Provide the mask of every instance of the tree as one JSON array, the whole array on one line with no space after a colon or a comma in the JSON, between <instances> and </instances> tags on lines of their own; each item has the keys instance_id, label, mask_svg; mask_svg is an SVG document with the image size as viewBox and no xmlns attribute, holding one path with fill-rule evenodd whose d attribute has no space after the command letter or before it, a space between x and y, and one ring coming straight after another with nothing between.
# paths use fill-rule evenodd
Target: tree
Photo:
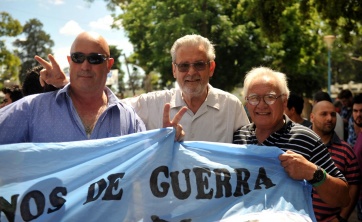
<instances>
[{"instance_id":1,"label":"tree","mask_svg":"<svg viewBox=\"0 0 362 222\"><path fill-rule=\"evenodd\" d=\"M274 66L288 75L290 87L294 91L298 93L303 93L308 96L321 89L326 88L327 76L327 49L322 37L327 34L334 34L337 38L332 53L332 83L346 83L352 80L362 81L361 72L361 63L351 61L351 56L359 57L362 50L360 44L361 40L358 33L361 33L362 14L362 9L357 1L342 1L334 0L314 1L310 0L296 1L291 0L275 1L268 1L256 0L249 5L249 9L253 18L256 18L257 24L261 27L261 31L267 40L272 44L279 43L283 43L279 49L273 46L269 48L285 53L284 59L281 59L282 64Z\"/></svg>"},{"instance_id":2,"label":"tree","mask_svg":"<svg viewBox=\"0 0 362 222\"><path fill-rule=\"evenodd\" d=\"M339 29L339 33L345 41L351 40L350 38L352 33L359 34L362 21L362 11L361 2L358 0L350 0L346 1L334 0L285 0L273 1L255 0L250 2L249 9L257 19L258 23L261 27L263 32L267 34L268 38L278 38L283 32L282 28L284 27L283 21L281 19L283 12L290 7L298 3L298 11L303 17L304 24L310 23L310 18L313 18L316 12L321 18L322 21L329 26L333 34L337 34L337 30Z\"/></svg>"},{"instance_id":3,"label":"tree","mask_svg":"<svg viewBox=\"0 0 362 222\"><path fill-rule=\"evenodd\" d=\"M39 20L35 19L30 19L24 26L23 31L24 36L25 35L26 39L24 40L20 39L16 39L13 45L19 48L16 52L22 61L20 77L21 82L25 77L25 74L28 69L30 69L38 64L34 57L35 55L39 55L41 57L46 58L48 54L52 54L52 50L51 48L55 45L49 34L47 34L42 30L43 24Z\"/></svg>"},{"instance_id":4,"label":"tree","mask_svg":"<svg viewBox=\"0 0 362 222\"><path fill-rule=\"evenodd\" d=\"M110 45L110 55L113 59L114 57L114 63L112 67L112 69L117 69L118 71L118 92L122 94L124 93L125 88L123 79L125 74L121 67L121 63L120 58L123 53L122 50L117 49L117 47L112 45Z\"/></svg>"},{"instance_id":5,"label":"tree","mask_svg":"<svg viewBox=\"0 0 362 222\"><path fill-rule=\"evenodd\" d=\"M10 80L16 82L18 81L18 76L20 63L20 59L10 51L6 47L5 40L0 39L0 66L2 71L0 73L0 88L3 88L3 82L6 80ZM19 21L11 17L11 15L5 12L1 12L0 31L0 37L8 36L9 37L14 37L18 35L22 32L22 27Z\"/></svg>"},{"instance_id":6,"label":"tree","mask_svg":"<svg viewBox=\"0 0 362 222\"><path fill-rule=\"evenodd\" d=\"M134 57L137 64L145 70L147 74L153 71L160 73L163 85L167 85L174 81L171 71L171 61L169 50L176 39L186 34L196 33L209 38L216 45L216 72L210 83L216 87L230 91L237 85L241 86L245 73L253 67L262 66L268 66L287 74L289 81L289 87L296 93L310 96L316 91L327 87L327 50L323 41L323 36L327 34L336 34L340 40L339 44L343 46L333 52L333 57L338 59L333 65L333 71L343 66L345 70L358 70L356 65L345 61L351 53L357 57L356 52L350 44L356 43L361 25L361 7L356 8L358 1L323 0L323 4L317 1L309 0L283 0L279 1L249 0L231 0L227 1L207 0L184 1L180 0L167 0L163 1L151 0L106 0L110 9L121 8L122 14L114 15L115 21L120 20L130 40L134 46ZM329 11L321 7L325 2L328 6ZM350 74L347 79L358 74ZM342 12L344 9L352 14ZM361 47L353 45L355 49ZM336 72L332 76L339 76ZM353 64L348 66L342 64Z\"/></svg>"},{"instance_id":7,"label":"tree","mask_svg":"<svg viewBox=\"0 0 362 222\"><path fill-rule=\"evenodd\" d=\"M250 67L249 61L254 61L254 63L262 63L264 46L255 32L258 27L254 26L252 22L246 22L246 24L241 24L233 18L229 18L229 14L234 11L236 5L239 1L233 0L232 4L228 2L198 0L194 1L169 0L165 1L150 0L146 1L140 0L135 0L131 1L109 1L109 4L116 3L120 6L124 13L116 17L116 20L121 18L124 29L127 30L128 36L134 47L134 56L136 59L136 64L142 68L148 75L151 71L160 72L163 86L167 86L174 81L172 73L172 63L169 51L174 41L181 36L194 33L199 34L208 38L215 44L217 53L216 62L216 73L210 82L215 86L227 90L231 90L235 85L235 83L241 82L245 73ZM249 38L252 34L255 38Z\"/></svg>"}]
</instances>

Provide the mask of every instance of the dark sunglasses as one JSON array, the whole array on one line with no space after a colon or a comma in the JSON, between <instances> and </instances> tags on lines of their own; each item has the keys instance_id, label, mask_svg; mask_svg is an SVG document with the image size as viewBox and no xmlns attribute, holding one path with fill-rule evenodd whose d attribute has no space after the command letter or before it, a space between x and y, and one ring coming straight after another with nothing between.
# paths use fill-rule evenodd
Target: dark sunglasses
<instances>
[{"instance_id":1,"label":"dark sunglasses","mask_svg":"<svg viewBox=\"0 0 362 222\"><path fill-rule=\"evenodd\" d=\"M100 64L104 62L108 58L106 55L95 53L91 53L87 55L83 54L85 53L78 52L74 52L76 53L71 53L71 58L74 63L82 64L86 59L90 64Z\"/></svg>"},{"instance_id":2,"label":"dark sunglasses","mask_svg":"<svg viewBox=\"0 0 362 222\"><path fill-rule=\"evenodd\" d=\"M211 61L206 62L200 61L201 62L189 63L178 63L180 64L174 63L175 67L176 65L178 69L178 71L183 72L188 72L191 66L193 66L195 70L200 71L202 71L206 69L206 67L210 62Z\"/></svg>"}]
</instances>

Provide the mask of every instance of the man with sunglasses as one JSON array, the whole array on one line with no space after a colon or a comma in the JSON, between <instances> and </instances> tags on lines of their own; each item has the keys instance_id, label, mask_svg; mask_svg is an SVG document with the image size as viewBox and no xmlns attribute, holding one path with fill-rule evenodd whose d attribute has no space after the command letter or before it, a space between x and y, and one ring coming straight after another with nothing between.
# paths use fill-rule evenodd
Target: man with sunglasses
<instances>
[{"instance_id":1,"label":"man with sunglasses","mask_svg":"<svg viewBox=\"0 0 362 222\"><path fill-rule=\"evenodd\" d=\"M335 165L329 154L328 150L321 140L311 129L291 121L284 113L286 107L289 94L286 77L284 74L264 67L253 68L245 77L244 84L244 95L246 95L247 107L253 123L243 127L235 132L234 137L234 143L239 144L254 144L262 146L276 146L286 152L279 156L279 159L286 172L292 179L299 180L306 180L313 186L324 202L334 207L343 207L347 206L350 200L348 192L348 185L343 175Z\"/></svg>"},{"instance_id":2,"label":"man with sunglasses","mask_svg":"<svg viewBox=\"0 0 362 222\"><path fill-rule=\"evenodd\" d=\"M188 141L199 141L222 142L231 143L233 132L240 127L249 123L249 120L242 104L237 97L229 93L213 87L209 84L209 79L213 76L216 65L215 60L215 51L214 47L208 39L196 34L184 36L176 40L171 49L172 65L173 75L177 82L178 87L169 90L157 91L122 100L132 106L144 122L148 130L162 127L162 107L167 103L171 104L170 116L172 117L185 106L189 107L187 111L180 121L180 123L187 134L184 139ZM49 70L45 70L41 75L43 81L56 86L61 87L66 79L56 62L52 57L48 57L54 65Z\"/></svg>"},{"instance_id":3,"label":"man with sunglasses","mask_svg":"<svg viewBox=\"0 0 362 222\"><path fill-rule=\"evenodd\" d=\"M62 89L52 92L27 96L13 105L10 105L0 110L0 129L3 129L0 135L0 144L4 144L26 142L62 142L104 138L124 135L144 131L145 127L142 121L132 108L121 102L118 99L106 85L106 78L114 62L113 58L110 58L110 52L109 47L105 39L100 34L84 32L77 36L70 49L70 56L67 57L70 67L70 82ZM184 135L182 128L178 122L187 108L182 108L171 122L169 118L169 106L165 106L165 112L163 123L164 127L172 126L176 128L176 140L180 140ZM44 60L37 58L46 69L51 69L52 67L49 63Z\"/></svg>"}]
</instances>

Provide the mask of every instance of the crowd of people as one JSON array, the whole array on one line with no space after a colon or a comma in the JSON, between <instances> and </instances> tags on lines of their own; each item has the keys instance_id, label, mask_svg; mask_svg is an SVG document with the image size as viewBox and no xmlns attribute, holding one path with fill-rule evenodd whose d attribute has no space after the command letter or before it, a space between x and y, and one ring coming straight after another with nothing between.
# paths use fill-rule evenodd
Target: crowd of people
<instances>
[{"instance_id":1,"label":"crowd of people","mask_svg":"<svg viewBox=\"0 0 362 222\"><path fill-rule=\"evenodd\" d=\"M42 86L40 83L40 72L43 68L43 66L39 65L37 66L36 66L31 69L27 70L23 83L21 86L16 84L6 87L3 88L2 91L4 95L0 105L0 108L4 107L24 97L24 96L57 90L56 86L49 85L45 83Z\"/></svg>"},{"instance_id":2,"label":"crowd of people","mask_svg":"<svg viewBox=\"0 0 362 222\"><path fill-rule=\"evenodd\" d=\"M334 103L327 92L319 92L314 95L310 117L301 117L305 102L302 96L290 92L286 75L266 67L253 68L245 75L243 93L246 101L244 105L236 96L211 86L209 80L214 74L216 63L215 47L208 39L199 35L186 35L176 40L170 50L173 76L180 87L167 90L157 91L122 100L118 99L105 84L107 75L115 61L111 58L107 41L97 33L83 32L76 37L67 56L70 68L69 82L52 55L48 56L49 61L37 56L35 58L41 65L29 71L22 87L18 87L4 92L6 96L2 104L7 106L0 109L0 129L4 129L0 135L0 144L28 142L58 142L94 139L125 135L138 132L165 127L174 127L176 131L175 140L220 142L239 144L253 144L261 146L276 146L286 152L278 157L281 165L292 179L308 181L312 186L313 207L317 221L347 221L353 211L357 207L358 217L362 222L362 192L360 192L361 181L362 147L362 94L354 95L348 90L341 91ZM20 92L20 96L15 96L14 91Z\"/></svg>"}]
</instances>

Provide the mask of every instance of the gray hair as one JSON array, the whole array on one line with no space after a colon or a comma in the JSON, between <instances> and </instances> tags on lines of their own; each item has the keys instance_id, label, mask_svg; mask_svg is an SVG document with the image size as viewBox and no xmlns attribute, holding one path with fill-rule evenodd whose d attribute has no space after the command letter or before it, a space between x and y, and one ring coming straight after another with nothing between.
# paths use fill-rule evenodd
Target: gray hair
<instances>
[{"instance_id":1,"label":"gray hair","mask_svg":"<svg viewBox=\"0 0 362 222\"><path fill-rule=\"evenodd\" d=\"M211 61L215 59L216 57L215 53L215 49L212 43L206 38L201 36L201 35L192 34L190 35L186 35L176 40L173 45L170 51L172 59L172 63L176 61L176 52L180 46L199 46L200 44L203 45L206 51L208 59Z\"/></svg>"},{"instance_id":2,"label":"gray hair","mask_svg":"<svg viewBox=\"0 0 362 222\"><path fill-rule=\"evenodd\" d=\"M286 95L287 98L289 98L290 90L289 90L286 76L284 73L278 72L266 67L257 67L259 68L254 68L246 74L244 81L243 94L245 96L247 96L251 82L255 79L263 76L267 76L272 78L276 80L276 83L278 88L281 92L281 93Z\"/></svg>"}]
</instances>

